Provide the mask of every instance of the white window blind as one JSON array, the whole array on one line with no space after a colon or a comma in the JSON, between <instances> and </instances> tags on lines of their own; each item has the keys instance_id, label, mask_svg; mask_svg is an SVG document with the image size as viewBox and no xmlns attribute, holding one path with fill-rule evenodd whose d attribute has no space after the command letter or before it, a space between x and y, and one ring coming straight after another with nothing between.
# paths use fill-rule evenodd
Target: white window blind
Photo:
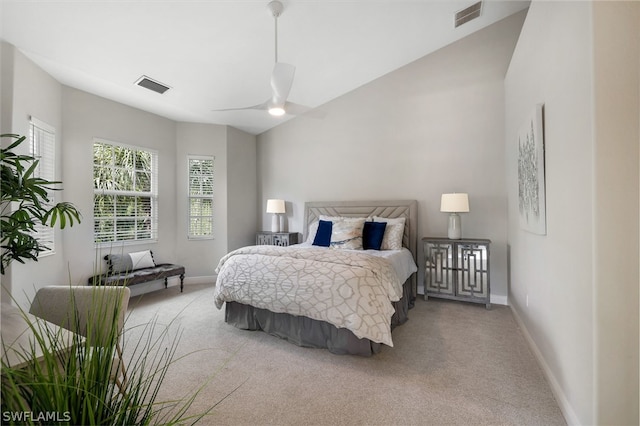
<instances>
[{"instance_id":1,"label":"white window blind","mask_svg":"<svg viewBox=\"0 0 640 426\"><path fill-rule=\"evenodd\" d=\"M193 239L213 238L213 208L214 186L214 157L210 156L201 156L189 155L188 158L188 192L189 196L188 203L188 215L189 219L188 230L188 238Z\"/></svg>"},{"instance_id":2,"label":"white window blind","mask_svg":"<svg viewBox=\"0 0 640 426\"><path fill-rule=\"evenodd\" d=\"M94 190L94 240L97 245L111 244L115 242L128 243L155 241L157 239L158 217L157 200L158 196L157 185L157 151L101 140L94 140L93 150L94 154L93 164Z\"/></svg>"},{"instance_id":3,"label":"white window blind","mask_svg":"<svg viewBox=\"0 0 640 426\"><path fill-rule=\"evenodd\" d=\"M41 121L34 117L30 117L29 125L30 129L29 135L30 139L30 155L39 161L34 173L35 176L49 181L55 181L55 128ZM32 235L39 243L43 250L38 253L38 258L55 253L55 232L53 228L41 224L37 224ZM54 190L48 190L47 195L48 201L43 203L43 207L48 210L55 205Z\"/></svg>"}]
</instances>

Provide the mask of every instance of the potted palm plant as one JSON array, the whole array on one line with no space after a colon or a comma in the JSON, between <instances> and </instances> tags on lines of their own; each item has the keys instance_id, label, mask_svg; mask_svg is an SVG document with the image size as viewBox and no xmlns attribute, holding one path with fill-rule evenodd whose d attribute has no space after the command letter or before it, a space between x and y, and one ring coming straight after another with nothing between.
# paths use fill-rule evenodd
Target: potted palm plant
<instances>
[{"instance_id":1,"label":"potted palm plant","mask_svg":"<svg viewBox=\"0 0 640 426\"><path fill-rule=\"evenodd\" d=\"M80 222L81 214L72 203L60 202L50 207L49 191L60 190L61 182L44 180L35 174L39 161L34 157L15 153L14 149L24 142L27 137L14 134L1 134L0 138L14 139L7 147L0 150L1 183L1 196L0 200L2 245L0 269L0 273L4 275L6 269L13 260L23 263L28 259L37 261L39 252L45 249L37 239L35 233L36 225L54 226L59 225L62 230L68 225L73 227L74 221Z\"/></svg>"}]
</instances>

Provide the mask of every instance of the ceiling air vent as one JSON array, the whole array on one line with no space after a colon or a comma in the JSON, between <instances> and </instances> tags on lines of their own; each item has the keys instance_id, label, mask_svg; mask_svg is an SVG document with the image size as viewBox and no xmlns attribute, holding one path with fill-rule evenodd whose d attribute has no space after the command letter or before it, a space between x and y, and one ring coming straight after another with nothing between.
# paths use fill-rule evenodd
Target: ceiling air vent
<instances>
[{"instance_id":1,"label":"ceiling air vent","mask_svg":"<svg viewBox=\"0 0 640 426\"><path fill-rule=\"evenodd\" d=\"M157 93L162 94L171 88L163 84L148 77L143 75L134 83L140 86L153 91Z\"/></svg>"},{"instance_id":2,"label":"ceiling air vent","mask_svg":"<svg viewBox=\"0 0 640 426\"><path fill-rule=\"evenodd\" d=\"M455 15L454 27L456 28L463 24L468 22L480 16L482 7L482 1L476 3L471 6L457 12Z\"/></svg>"}]
</instances>

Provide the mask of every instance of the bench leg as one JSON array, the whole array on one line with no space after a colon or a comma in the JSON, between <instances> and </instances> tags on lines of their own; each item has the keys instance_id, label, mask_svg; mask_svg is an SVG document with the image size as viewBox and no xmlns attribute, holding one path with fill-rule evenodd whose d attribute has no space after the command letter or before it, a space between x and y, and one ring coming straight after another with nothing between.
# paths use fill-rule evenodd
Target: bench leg
<instances>
[{"instance_id":1,"label":"bench leg","mask_svg":"<svg viewBox=\"0 0 640 426\"><path fill-rule=\"evenodd\" d=\"M167 281L169 279L166 277L165 276L164 281L165 289L167 289L167 283L168 285Z\"/></svg>"},{"instance_id":2,"label":"bench leg","mask_svg":"<svg viewBox=\"0 0 640 426\"><path fill-rule=\"evenodd\" d=\"M181 294L183 292L184 278L184 274L181 274L180 277L180 290Z\"/></svg>"}]
</instances>

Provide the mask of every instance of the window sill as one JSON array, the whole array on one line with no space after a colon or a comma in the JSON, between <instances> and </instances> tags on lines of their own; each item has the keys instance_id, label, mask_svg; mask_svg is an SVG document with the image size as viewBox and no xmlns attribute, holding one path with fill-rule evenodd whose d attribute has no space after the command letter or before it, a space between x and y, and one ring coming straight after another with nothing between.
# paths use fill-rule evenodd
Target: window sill
<instances>
[{"instance_id":1,"label":"window sill","mask_svg":"<svg viewBox=\"0 0 640 426\"><path fill-rule=\"evenodd\" d=\"M108 242L100 243L94 243L94 248L99 249L119 247L154 244L159 241L156 239L151 239L147 240L143 240L123 241Z\"/></svg>"}]
</instances>

